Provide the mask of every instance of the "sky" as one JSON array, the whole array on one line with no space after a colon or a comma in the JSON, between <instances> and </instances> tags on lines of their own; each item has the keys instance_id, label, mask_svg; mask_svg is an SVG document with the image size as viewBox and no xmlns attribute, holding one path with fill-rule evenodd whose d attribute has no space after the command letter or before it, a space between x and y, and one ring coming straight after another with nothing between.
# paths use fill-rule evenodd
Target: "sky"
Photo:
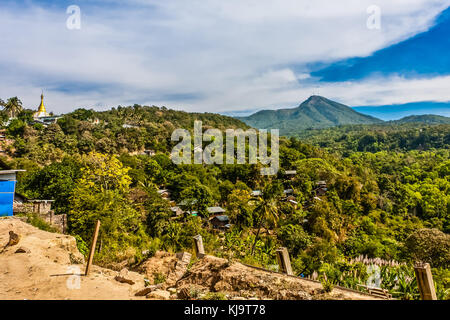
<instances>
[{"instance_id":1,"label":"sky","mask_svg":"<svg viewBox=\"0 0 450 320\"><path fill-rule=\"evenodd\" d=\"M294 107L315 93L351 106L369 107L380 106L392 110L403 104L425 102L436 103L443 110L436 112L448 115L445 102L450 102L450 0L226 0L128 0L73 0L69 1L29 0L1 0L0 5L0 98L19 97L27 108L37 109L43 89L48 112L63 113L82 107L103 110L120 105L154 105L190 111L242 114L258 110ZM76 5L81 9L79 29L69 29L66 22L72 15L66 11L70 5Z\"/></svg>"}]
</instances>

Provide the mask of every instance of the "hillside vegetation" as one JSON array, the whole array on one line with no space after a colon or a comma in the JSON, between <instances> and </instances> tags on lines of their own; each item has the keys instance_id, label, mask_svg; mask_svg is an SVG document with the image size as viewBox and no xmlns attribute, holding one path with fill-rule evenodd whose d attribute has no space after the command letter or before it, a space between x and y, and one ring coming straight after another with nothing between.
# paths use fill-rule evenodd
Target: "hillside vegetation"
<instances>
[{"instance_id":1,"label":"hillside vegetation","mask_svg":"<svg viewBox=\"0 0 450 320\"><path fill-rule=\"evenodd\" d=\"M385 150L398 151L423 150L444 149L450 149L450 124L431 125L423 123L405 123L389 122L389 123L377 125L352 125L316 130L306 130L294 136L305 142L325 148L331 151L338 151L348 154L355 151L366 152L376 152Z\"/></svg>"},{"instance_id":2,"label":"hillside vegetation","mask_svg":"<svg viewBox=\"0 0 450 320\"><path fill-rule=\"evenodd\" d=\"M448 117L436 115L428 114L430 115L414 115L405 117L399 120L393 121L395 123L400 123L398 124L407 123L414 123L435 124L450 124L450 118Z\"/></svg>"},{"instance_id":3,"label":"hillside vegetation","mask_svg":"<svg viewBox=\"0 0 450 320\"><path fill-rule=\"evenodd\" d=\"M211 113L190 113L163 108L136 105L128 107L117 107L108 111L98 112L91 110L79 109L60 118L57 123L44 128L41 124L32 124L32 110L24 110L16 119L12 120L7 129L8 134L15 138L14 145L9 146L8 152L13 153L15 157L25 157L40 164L48 164L60 159L65 154L75 154L86 153L94 150L101 153L131 153L149 149L162 152L169 152L174 144L170 141L171 133L178 128L186 129L192 131L194 120L202 121L204 129L211 128L225 129L230 128L249 128L245 124L233 118Z\"/></svg>"},{"instance_id":4,"label":"hillside vegetation","mask_svg":"<svg viewBox=\"0 0 450 320\"><path fill-rule=\"evenodd\" d=\"M28 170L20 174L17 189L32 199L54 199L56 213L68 213L69 233L75 237L80 248L86 248L90 241L95 221L99 218L102 222L99 240L101 248L95 259L102 265L139 263L160 249L175 252L192 249L192 236L202 234L207 254L268 268L276 264L275 251L280 245L288 248L295 274L303 276L318 274L327 289L337 285L358 289L358 284L366 284L371 275L367 265L354 259L361 255L403 264L383 265L381 269L382 285L398 298L415 299L419 297L412 266L415 261L422 260L431 263L440 300L449 297L450 267L450 155L446 127L431 127L423 131L442 138L444 144L434 141L429 148L395 148L414 139L414 128L400 126L396 136L396 125L375 127L375 131L386 136L385 143L370 151L365 146L360 150L347 142L361 143L358 132L336 141L341 152L325 149L294 137L280 139L280 171L276 177L260 176L260 165L175 165L169 158L171 130L181 125L192 129L194 119L201 119L209 126L221 128L246 126L237 120L210 114L188 114L152 107L133 106L100 113L80 110L64 116L55 124L45 128L31 123L25 110L6 127L8 141L2 161L6 166ZM212 229L206 219L210 216L206 208L216 204L226 209L232 228L223 234ZM174 216L169 206L185 202L186 211L197 211L197 215ZM154 148L158 153L153 156L135 154L140 148ZM156 191L160 188L170 189L172 205ZM298 204L288 202L282 190L293 189L292 199ZM332 137L342 135L342 128L323 131ZM316 182L324 180L328 190L319 194ZM297 170L291 178L283 174L285 170ZM251 196L251 190L262 190L262 196ZM100 125L94 125L89 118L100 118ZM139 126L135 128L122 128L123 123Z\"/></svg>"}]
</instances>

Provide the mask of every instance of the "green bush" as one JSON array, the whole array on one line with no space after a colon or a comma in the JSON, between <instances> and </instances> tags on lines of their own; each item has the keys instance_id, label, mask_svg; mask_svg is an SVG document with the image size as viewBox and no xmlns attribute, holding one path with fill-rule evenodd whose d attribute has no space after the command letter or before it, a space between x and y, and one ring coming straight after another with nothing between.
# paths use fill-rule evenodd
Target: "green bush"
<instances>
[{"instance_id":1,"label":"green bush","mask_svg":"<svg viewBox=\"0 0 450 320\"><path fill-rule=\"evenodd\" d=\"M155 285L158 284L164 283L166 280L166 276L163 274L159 272L156 272L153 274L154 282Z\"/></svg>"},{"instance_id":2,"label":"green bush","mask_svg":"<svg viewBox=\"0 0 450 320\"><path fill-rule=\"evenodd\" d=\"M203 298L203 300L227 300L227 299L224 293L220 292L208 292Z\"/></svg>"},{"instance_id":3,"label":"green bush","mask_svg":"<svg viewBox=\"0 0 450 320\"><path fill-rule=\"evenodd\" d=\"M86 257L89 252L89 248L85 241L78 235L73 236L75 237L78 250L80 250L78 251Z\"/></svg>"},{"instance_id":4,"label":"green bush","mask_svg":"<svg viewBox=\"0 0 450 320\"><path fill-rule=\"evenodd\" d=\"M27 222L33 226L36 227L41 230L54 233L58 232L58 229L54 227L50 224L37 215L35 214L28 214L26 215L28 219Z\"/></svg>"}]
</instances>

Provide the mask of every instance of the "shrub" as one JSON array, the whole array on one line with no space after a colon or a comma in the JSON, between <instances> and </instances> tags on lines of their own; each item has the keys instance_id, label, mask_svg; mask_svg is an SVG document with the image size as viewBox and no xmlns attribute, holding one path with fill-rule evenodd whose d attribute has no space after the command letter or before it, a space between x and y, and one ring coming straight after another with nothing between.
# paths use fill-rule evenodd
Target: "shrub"
<instances>
[{"instance_id":1,"label":"shrub","mask_svg":"<svg viewBox=\"0 0 450 320\"><path fill-rule=\"evenodd\" d=\"M416 260L430 263L431 266L436 267L446 267L450 266L450 235L444 233L436 229L421 229L412 233L405 241L405 247L407 250L407 254L412 258Z\"/></svg>"},{"instance_id":2,"label":"shrub","mask_svg":"<svg viewBox=\"0 0 450 320\"><path fill-rule=\"evenodd\" d=\"M76 240L77 247L80 253L84 255L84 256L88 256L87 255L89 251L89 248L85 241L78 235L75 235L74 237Z\"/></svg>"},{"instance_id":3,"label":"shrub","mask_svg":"<svg viewBox=\"0 0 450 320\"><path fill-rule=\"evenodd\" d=\"M36 227L41 230L54 233L58 232L58 230L50 224L37 215L35 214L28 214L26 215L28 219L27 222L33 226Z\"/></svg>"},{"instance_id":4,"label":"shrub","mask_svg":"<svg viewBox=\"0 0 450 320\"><path fill-rule=\"evenodd\" d=\"M157 284L164 283L166 280L166 276L163 274L159 272L154 272L156 273L153 273L154 282L155 286Z\"/></svg>"},{"instance_id":5,"label":"shrub","mask_svg":"<svg viewBox=\"0 0 450 320\"><path fill-rule=\"evenodd\" d=\"M225 294L221 292L208 292L203 298L203 300L227 300Z\"/></svg>"}]
</instances>

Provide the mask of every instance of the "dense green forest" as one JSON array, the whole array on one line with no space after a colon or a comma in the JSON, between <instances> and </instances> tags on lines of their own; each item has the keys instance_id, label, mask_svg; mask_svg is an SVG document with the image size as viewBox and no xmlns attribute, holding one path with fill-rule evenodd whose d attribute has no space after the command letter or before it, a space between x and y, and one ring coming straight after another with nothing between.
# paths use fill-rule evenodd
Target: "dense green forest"
<instances>
[{"instance_id":1,"label":"dense green forest","mask_svg":"<svg viewBox=\"0 0 450 320\"><path fill-rule=\"evenodd\" d=\"M381 151L398 151L402 152L414 150L421 150L450 149L450 124L428 124L420 122L398 124L394 122L384 124L368 125L349 125L323 129L312 129L303 131L295 136L305 142L332 151L338 151L346 155L356 152L369 152L373 153Z\"/></svg>"},{"instance_id":2,"label":"dense green forest","mask_svg":"<svg viewBox=\"0 0 450 320\"><path fill-rule=\"evenodd\" d=\"M269 268L276 263L275 251L280 245L288 248L295 273L302 277L318 272L327 286L340 285L356 289L358 284L365 284L370 275L365 264L350 260L362 255L401 263L381 268L382 286L402 299L419 299L412 266L416 260L431 263L439 299L450 299L450 173L449 126L397 124L354 127L344 127L306 131L302 136L280 139L280 170L277 176L270 177L260 176L259 165L174 165L169 157L171 147L170 134L176 128L192 129L194 120L202 120L205 128L249 128L238 120L214 114L195 114L155 107L136 106L120 107L104 112L80 109L61 117L56 123L46 127L33 123L30 110L23 110L5 127L8 140L4 144L5 154L0 158L4 166L28 170L19 175L18 191L33 199L54 199L56 213L68 213L69 233L76 237L81 251L87 249L96 219L102 220L100 237L103 248L96 258L99 264L110 266L125 261L130 265L138 263L160 249L174 252L192 249L192 236L201 233L208 253ZM232 228L223 234L211 229L207 222L207 207L217 205L226 208ZM173 216L170 203L158 194L160 187L170 190L171 201L187 203L189 211L197 211L198 215ZM296 206L286 200L282 192L292 188ZM325 181L328 189L322 195L316 192L317 181ZM151 156L139 154L145 149L154 149L157 155ZM297 170L292 179L284 175L285 170ZM262 190L261 196L251 196L251 190Z\"/></svg>"}]
</instances>

